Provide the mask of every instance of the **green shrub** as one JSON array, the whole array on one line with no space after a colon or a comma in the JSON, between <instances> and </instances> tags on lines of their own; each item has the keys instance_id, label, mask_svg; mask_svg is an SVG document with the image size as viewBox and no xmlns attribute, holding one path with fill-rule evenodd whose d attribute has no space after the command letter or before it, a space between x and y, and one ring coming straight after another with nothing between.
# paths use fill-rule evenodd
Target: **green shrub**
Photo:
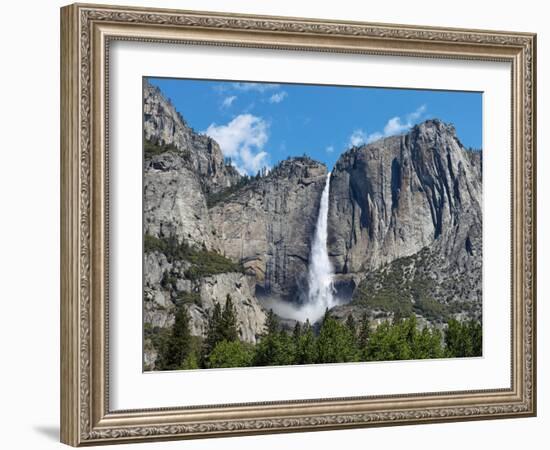
<instances>
[{"instance_id":1,"label":"green shrub","mask_svg":"<svg viewBox=\"0 0 550 450\"><path fill-rule=\"evenodd\" d=\"M296 364L296 352L295 343L291 336L286 332L282 330L278 330L268 334L262 338L260 342L256 345L254 361L257 366L291 365Z\"/></svg>"},{"instance_id":2,"label":"green shrub","mask_svg":"<svg viewBox=\"0 0 550 450\"><path fill-rule=\"evenodd\" d=\"M413 257L405 257L396 260L390 264L378 270L370 272L360 283L353 295L352 302L355 304L365 306L372 311L378 309L388 313L392 313L398 317L408 317L415 312L431 321L446 322L450 314L450 308L445 304L437 301L432 297L435 289L434 282L421 273L413 272ZM415 258L428 258L426 252L421 252Z\"/></svg>"},{"instance_id":3,"label":"green shrub","mask_svg":"<svg viewBox=\"0 0 550 450\"><path fill-rule=\"evenodd\" d=\"M479 322L472 320L465 322L460 322L452 318L448 323L448 325L445 337L446 353L448 357L467 357L482 356L482 328Z\"/></svg>"},{"instance_id":4,"label":"green shrub","mask_svg":"<svg viewBox=\"0 0 550 450\"><path fill-rule=\"evenodd\" d=\"M160 352L159 357L156 363L161 370L175 370L180 368L192 351L192 338L190 332L190 317L185 307L179 307L176 312L175 321L170 334Z\"/></svg>"},{"instance_id":5,"label":"green shrub","mask_svg":"<svg viewBox=\"0 0 550 450\"><path fill-rule=\"evenodd\" d=\"M146 160L158 155L168 152L177 152L178 150L173 144L161 145L152 142L148 140L144 140L144 157Z\"/></svg>"},{"instance_id":6,"label":"green shrub","mask_svg":"<svg viewBox=\"0 0 550 450\"><path fill-rule=\"evenodd\" d=\"M232 261L219 253L212 251L200 250L202 251L194 251L188 255L186 260L193 265L185 272L186 277L192 280L195 280L207 276L221 273L234 272L243 272L243 269L241 265Z\"/></svg>"},{"instance_id":7,"label":"green shrub","mask_svg":"<svg viewBox=\"0 0 550 450\"><path fill-rule=\"evenodd\" d=\"M413 307L416 312L417 312L428 320L433 321L446 321L449 316L449 308L447 305L438 302L432 298L423 296L417 299Z\"/></svg>"},{"instance_id":8,"label":"green shrub","mask_svg":"<svg viewBox=\"0 0 550 450\"><path fill-rule=\"evenodd\" d=\"M194 304L198 306L202 306L202 301L199 293L195 292L178 292L176 296L176 304L179 305L189 305Z\"/></svg>"},{"instance_id":9,"label":"green shrub","mask_svg":"<svg viewBox=\"0 0 550 450\"><path fill-rule=\"evenodd\" d=\"M342 362L359 361L359 356L355 336L352 332L349 327L333 318L327 311L322 323L317 341L317 349L318 363L333 363Z\"/></svg>"},{"instance_id":10,"label":"green shrub","mask_svg":"<svg viewBox=\"0 0 550 450\"><path fill-rule=\"evenodd\" d=\"M249 344L239 341L229 341L223 340L216 345L210 355L208 361L208 368L215 368L247 367L251 365L254 354L253 346Z\"/></svg>"},{"instance_id":11,"label":"green shrub","mask_svg":"<svg viewBox=\"0 0 550 450\"><path fill-rule=\"evenodd\" d=\"M188 355L184 360L180 367L178 368L181 370L189 370L198 369L200 368L198 359L196 353L192 351Z\"/></svg>"},{"instance_id":12,"label":"green shrub","mask_svg":"<svg viewBox=\"0 0 550 450\"><path fill-rule=\"evenodd\" d=\"M396 324L392 324L387 321L378 326L376 330L372 333L366 346L363 350L363 359L369 361L379 361L438 358L442 358L445 354L442 345L442 339L441 334L438 329L434 328L430 329L426 327L419 331L415 315Z\"/></svg>"},{"instance_id":13,"label":"green shrub","mask_svg":"<svg viewBox=\"0 0 550 450\"><path fill-rule=\"evenodd\" d=\"M157 351L157 354L161 354L167 342L170 337L171 332L170 328L153 327L150 323L144 323L144 341L149 340L153 349Z\"/></svg>"},{"instance_id":14,"label":"green shrub","mask_svg":"<svg viewBox=\"0 0 550 450\"><path fill-rule=\"evenodd\" d=\"M159 238L145 233L144 240L144 248L146 253L150 253L156 251L163 253L170 264L176 261L185 261L191 264L191 267L186 271L185 275L188 279L195 280L207 276L221 273L236 272L244 272L242 265L234 262L228 258L212 250L208 250L191 246L185 242L179 242L176 236L172 235L166 238ZM165 288L175 285L175 275L164 273L162 283Z\"/></svg>"},{"instance_id":15,"label":"green shrub","mask_svg":"<svg viewBox=\"0 0 550 450\"><path fill-rule=\"evenodd\" d=\"M255 181L255 179L244 174L237 183L220 191L208 193L206 198L207 202L207 207L210 208L219 203L222 203L234 194L248 185L253 181Z\"/></svg>"},{"instance_id":16,"label":"green shrub","mask_svg":"<svg viewBox=\"0 0 550 450\"><path fill-rule=\"evenodd\" d=\"M171 272L167 271L164 271L160 284L165 289L175 289L176 284L177 280L176 276Z\"/></svg>"},{"instance_id":17,"label":"green shrub","mask_svg":"<svg viewBox=\"0 0 550 450\"><path fill-rule=\"evenodd\" d=\"M157 251L162 253L166 253L166 245L165 241L149 234L144 234L144 249L145 253L151 253Z\"/></svg>"}]
</instances>

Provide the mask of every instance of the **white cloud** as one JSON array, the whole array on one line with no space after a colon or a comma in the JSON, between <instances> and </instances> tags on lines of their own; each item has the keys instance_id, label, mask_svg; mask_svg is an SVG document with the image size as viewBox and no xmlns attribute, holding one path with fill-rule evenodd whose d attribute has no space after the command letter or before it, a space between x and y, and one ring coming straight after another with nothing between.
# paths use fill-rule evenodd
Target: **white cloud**
<instances>
[{"instance_id":1,"label":"white cloud","mask_svg":"<svg viewBox=\"0 0 550 450\"><path fill-rule=\"evenodd\" d=\"M279 103L283 101L287 96L288 95L286 91L281 91L276 93L275 93L268 99L269 103Z\"/></svg>"},{"instance_id":2,"label":"white cloud","mask_svg":"<svg viewBox=\"0 0 550 450\"><path fill-rule=\"evenodd\" d=\"M246 173L250 175L256 174L258 171L264 167L269 167L269 155L266 151L261 151L254 153L250 148L246 148L246 147L241 150L240 155L241 164L236 165L237 169L242 173Z\"/></svg>"},{"instance_id":3,"label":"white cloud","mask_svg":"<svg viewBox=\"0 0 550 450\"><path fill-rule=\"evenodd\" d=\"M238 83L232 83L231 86L235 90L247 92L248 91L253 91L263 93L270 90L278 89L280 85L271 83L260 83L240 82Z\"/></svg>"},{"instance_id":4,"label":"white cloud","mask_svg":"<svg viewBox=\"0 0 550 450\"><path fill-rule=\"evenodd\" d=\"M352 146L357 146L361 145L366 142L367 135L366 134L362 129L356 129L352 134L349 139L349 144Z\"/></svg>"},{"instance_id":5,"label":"white cloud","mask_svg":"<svg viewBox=\"0 0 550 450\"><path fill-rule=\"evenodd\" d=\"M208 135L218 142L225 157L231 157L234 165L241 173L254 174L260 169L269 164L269 154L262 149L268 140L268 124L263 118L248 114L241 114L225 125L221 125L211 124L204 133Z\"/></svg>"},{"instance_id":6,"label":"white cloud","mask_svg":"<svg viewBox=\"0 0 550 450\"><path fill-rule=\"evenodd\" d=\"M325 150L326 150L327 153L333 153L334 151L334 146L330 145L331 146L327 146Z\"/></svg>"},{"instance_id":7,"label":"white cloud","mask_svg":"<svg viewBox=\"0 0 550 450\"><path fill-rule=\"evenodd\" d=\"M406 117L405 122L398 116L394 117L389 120L384 128L384 136L390 136L402 133L406 131L413 126L416 121L425 113L426 109L426 105L422 105L413 112L408 114Z\"/></svg>"},{"instance_id":8,"label":"white cloud","mask_svg":"<svg viewBox=\"0 0 550 450\"><path fill-rule=\"evenodd\" d=\"M357 129L350 135L348 146L358 146L376 141L385 136L379 132L375 132L370 134L366 133L363 129Z\"/></svg>"},{"instance_id":9,"label":"white cloud","mask_svg":"<svg viewBox=\"0 0 550 450\"><path fill-rule=\"evenodd\" d=\"M422 105L416 110L412 113L411 113L407 116L407 120L409 123L413 123L417 121L423 116L427 109L427 108L426 104Z\"/></svg>"},{"instance_id":10,"label":"white cloud","mask_svg":"<svg viewBox=\"0 0 550 450\"><path fill-rule=\"evenodd\" d=\"M406 115L404 119L402 117L396 116L389 119L382 132L378 131L368 134L364 130L360 129L354 130L349 139L349 146L359 146L363 144L367 144L383 138L403 133L410 129L424 114L426 111L426 105L422 105L414 111Z\"/></svg>"},{"instance_id":11,"label":"white cloud","mask_svg":"<svg viewBox=\"0 0 550 450\"><path fill-rule=\"evenodd\" d=\"M229 108L237 98L237 96L236 96L232 95L234 96L229 96L225 98L224 99L222 102L222 108Z\"/></svg>"},{"instance_id":12,"label":"white cloud","mask_svg":"<svg viewBox=\"0 0 550 450\"><path fill-rule=\"evenodd\" d=\"M375 132L368 135L365 141L367 144L375 141L380 139L384 137L385 136L381 133L379 132Z\"/></svg>"},{"instance_id":13,"label":"white cloud","mask_svg":"<svg viewBox=\"0 0 550 450\"><path fill-rule=\"evenodd\" d=\"M395 135L400 133L408 129L408 124L404 123L401 122L401 118L399 117L394 117L390 119L389 119L387 123L384 128L384 135L387 136Z\"/></svg>"}]
</instances>

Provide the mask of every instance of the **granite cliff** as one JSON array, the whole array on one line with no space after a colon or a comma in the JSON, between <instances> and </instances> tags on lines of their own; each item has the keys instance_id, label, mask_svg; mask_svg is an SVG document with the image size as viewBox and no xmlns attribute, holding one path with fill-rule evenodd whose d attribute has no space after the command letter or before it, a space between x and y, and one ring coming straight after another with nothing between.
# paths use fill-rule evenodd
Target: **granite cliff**
<instances>
[{"instance_id":1,"label":"granite cliff","mask_svg":"<svg viewBox=\"0 0 550 450\"><path fill-rule=\"evenodd\" d=\"M313 234L321 195L327 171L326 166L307 157L291 158L281 162L271 171L252 177L240 175L233 166L226 164L219 146L212 138L195 132L156 87L146 84L144 91L144 218L145 249L144 318L147 328L157 333L172 327L176 306L183 304L192 318L192 333L197 336L205 336L206 322L215 302L224 305L227 294L231 295L239 320L241 339L253 343L264 330L265 312L258 299L266 296L292 302L298 301L307 288L307 270L311 238ZM154 367L155 349L149 340L146 360L149 367ZM197 259L209 262L196 264Z\"/></svg>"},{"instance_id":2,"label":"granite cliff","mask_svg":"<svg viewBox=\"0 0 550 450\"><path fill-rule=\"evenodd\" d=\"M210 219L220 240L222 252L233 260L240 261L249 272L255 275L258 296L277 297L284 301L299 301L301 296L307 289L307 271L311 242L314 231L321 196L327 172L326 166L307 157L289 159L280 163L266 176L253 181L224 200L214 205L210 211Z\"/></svg>"},{"instance_id":3,"label":"granite cliff","mask_svg":"<svg viewBox=\"0 0 550 450\"><path fill-rule=\"evenodd\" d=\"M365 146L353 148L341 156L332 173L331 186L331 209L329 215L329 251L337 273L336 282L344 293L353 298L355 304L388 312L395 312L390 303L409 304L403 307L403 312L408 312L425 297L458 314L468 310L468 315L479 319L481 314L482 201L481 154L464 148L457 136L454 127L437 120L429 120L412 128L409 133L384 139ZM417 306L414 310L422 315L422 309Z\"/></svg>"},{"instance_id":4,"label":"granite cliff","mask_svg":"<svg viewBox=\"0 0 550 450\"><path fill-rule=\"evenodd\" d=\"M255 279L244 273L241 266L224 257L220 243L208 213L208 199L213 195L231 188L242 182L242 177L235 168L225 162L219 146L214 140L193 130L158 88L146 83L144 87L144 247L144 285L145 367L152 369L158 354L157 343L173 324L176 308L180 306L186 308L191 318L191 333L199 337L204 336L208 317L216 302L224 305L229 293L236 309L241 340L253 343L264 330L265 312L255 297Z\"/></svg>"},{"instance_id":5,"label":"granite cliff","mask_svg":"<svg viewBox=\"0 0 550 450\"><path fill-rule=\"evenodd\" d=\"M159 337L173 326L176 308L185 307L191 318L191 333L204 338L208 318L216 302L224 305L229 293L235 306L241 340L255 344L265 330L266 311L262 305L264 300L301 304L307 292L307 272L321 197L327 174L327 166L305 156L282 161L271 170L251 177L241 174L225 159L218 143L208 136L195 132L159 89L146 83L144 87L144 306L146 368L154 368ZM415 126L407 133L350 149L340 156L330 176L327 250L335 271L336 294L344 304L333 309L332 313L343 320L350 314L358 318L365 313L376 321L415 313L422 323L441 325L450 318L481 320L482 291L482 153L469 150L462 145L452 125L433 119Z\"/></svg>"}]
</instances>

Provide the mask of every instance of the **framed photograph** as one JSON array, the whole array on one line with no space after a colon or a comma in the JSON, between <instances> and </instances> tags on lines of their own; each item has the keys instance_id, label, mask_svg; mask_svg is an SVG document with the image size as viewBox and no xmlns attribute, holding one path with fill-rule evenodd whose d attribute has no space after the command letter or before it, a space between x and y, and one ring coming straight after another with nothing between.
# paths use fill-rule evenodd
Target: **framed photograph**
<instances>
[{"instance_id":1,"label":"framed photograph","mask_svg":"<svg viewBox=\"0 0 550 450\"><path fill-rule=\"evenodd\" d=\"M61 251L61 441L74 446L99 444L530 416L536 415L535 258L536 35L528 33L457 29L76 4L61 9L61 205L62 244Z\"/></svg>"}]
</instances>

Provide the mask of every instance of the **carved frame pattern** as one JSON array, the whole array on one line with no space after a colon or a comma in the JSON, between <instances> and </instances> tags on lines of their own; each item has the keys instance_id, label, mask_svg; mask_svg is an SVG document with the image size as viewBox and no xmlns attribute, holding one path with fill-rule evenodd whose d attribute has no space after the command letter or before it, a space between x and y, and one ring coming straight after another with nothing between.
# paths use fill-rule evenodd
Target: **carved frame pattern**
<instances>
[{"instance_id":1,"label":"carved frame pattern","mask_svg":"<svg viewBox=\"0 0 550 450\"><path fill-rule=\"evenodd\" d=\"M529 416L536 414L535 264L536 250L535 132L536 36L532 34L434 28L304 19L85 5L72 5L62 9L62 342L62 442L75 445L276 432L305 431L349 427ZM283 49L508 61L512 62L513 84L512 152L513 162L513 306L512 388L508 390L432 394L428 393L380 398L362 398L261 403L231 407L217 405L199 410L182 408L171 410L113 412L108 409L108 338L106 330L109 304L106 300L108 243L106 237L108 199L104 190L109 181L104 169L109 161L105 144L108 128L102 102L108 94L104 77L108 61L108 47L111 39L121 39Z\"/></svg>"}]
</instances>

